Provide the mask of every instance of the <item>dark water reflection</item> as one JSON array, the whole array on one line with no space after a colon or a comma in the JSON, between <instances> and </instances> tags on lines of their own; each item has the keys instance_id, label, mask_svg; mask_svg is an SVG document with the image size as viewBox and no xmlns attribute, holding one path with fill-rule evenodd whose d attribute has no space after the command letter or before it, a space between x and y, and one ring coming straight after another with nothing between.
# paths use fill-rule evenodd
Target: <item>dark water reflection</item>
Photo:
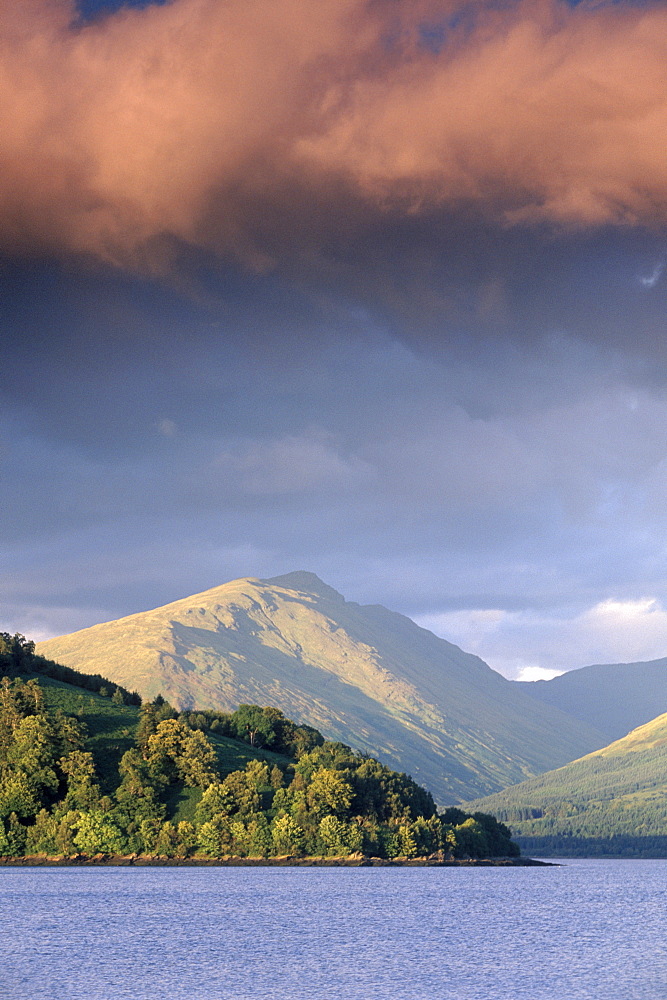
<instances>
[{"instance_id":1,"label":"dark water reflection","mask_svg":"<svg viewBox=\"0 0 667 1000\"><path fill-rule=\"evenodd\" d=\"M553 868L387 869L175 868L0 869L0 915L1 925L0 996L5 1000L309 1000L427 1000L664 1000L667 996L666 911L667 861L580 861Z\"/></svg>"}]
</instances>

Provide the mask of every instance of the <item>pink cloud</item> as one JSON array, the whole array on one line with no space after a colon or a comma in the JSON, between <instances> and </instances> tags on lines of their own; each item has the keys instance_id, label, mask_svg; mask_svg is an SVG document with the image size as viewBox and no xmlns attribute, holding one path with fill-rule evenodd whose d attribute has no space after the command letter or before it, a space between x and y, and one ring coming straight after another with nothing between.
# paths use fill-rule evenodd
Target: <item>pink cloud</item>
<instances>
[{"instance_id":1,"label":"pink cloud","mask_svg":"<svg viewBox=\"0 0 667 1000\"><path fill-rule=\"evenodd\" d=\"M480 9L460 27L450 29L438 54L418 42L422 19L443 20L455 10L455 3L415 3L401 10L385 0L322 0L306 6L299 0L180 0L139 10L126 9L87 26L74 26L74 0L0 0L0 238L5 248L87 252L134 267L160 267L170 240L176 239L264 265L275 256L277 242L308 218L314 241L344 223L346 205L365 206L366 218L385 212L414 213L471 201L505 224L547 221L556 225L651 224L667 220L667 11L661 8L574 8L547 0L524 0L502 11Z\"/></svg>"}]
</instances>

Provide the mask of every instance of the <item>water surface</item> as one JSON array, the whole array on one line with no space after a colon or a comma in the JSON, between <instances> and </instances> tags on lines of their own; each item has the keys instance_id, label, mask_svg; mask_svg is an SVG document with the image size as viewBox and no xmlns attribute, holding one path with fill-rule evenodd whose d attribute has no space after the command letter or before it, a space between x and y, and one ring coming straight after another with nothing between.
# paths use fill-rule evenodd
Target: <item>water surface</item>
<instances>
[{"instance_id":1,"label":"water surface","mask_svg":"<svg viewBox=\"0 0 667 1000\"><path fill-rule=\"evenodd\" d=\"M667 861L570 860L554 868L32 868L0 868L0 996L5 1000L327 1000L660 1000L667 997L666 906Z\"/></svg>"}]
</instances>

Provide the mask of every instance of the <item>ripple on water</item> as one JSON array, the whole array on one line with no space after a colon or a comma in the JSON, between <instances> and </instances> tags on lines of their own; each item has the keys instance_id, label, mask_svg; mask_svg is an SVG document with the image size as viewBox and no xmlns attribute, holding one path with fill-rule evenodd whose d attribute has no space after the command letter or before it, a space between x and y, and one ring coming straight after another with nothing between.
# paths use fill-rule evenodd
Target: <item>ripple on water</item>
<instances>
[{"instance_id":1,"label":"ripple on water","mask_svg":"<svg viewBox=\"0 0 667 1000\"><path fill-rule=\"evenodd\" d=\"M0 970L0 996L5 1000L321 1000L630 1000L661 1000L667 996L667 961L664 928L667 861L574 861L552 868L384 868L330 869L298 868L0 868L0 928L3 943Z\"/></svg>"}]
</instances>

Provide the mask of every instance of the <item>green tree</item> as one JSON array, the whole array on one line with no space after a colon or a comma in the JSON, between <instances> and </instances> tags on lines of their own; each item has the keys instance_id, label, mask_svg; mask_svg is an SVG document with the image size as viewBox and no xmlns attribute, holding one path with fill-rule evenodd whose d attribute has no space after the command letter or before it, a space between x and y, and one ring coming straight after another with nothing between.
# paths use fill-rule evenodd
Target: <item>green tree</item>
<instances>
[{"instance_id":1,"label":"green tree","mask_svg":"<svg viewBox=\"0 0 667 1000\"><path fill-rule=\"evenodd\" d=\"M177 856L186 857L196 848L198 841L197 831L193 823L187 820L179 822L177 826L178 846L178 851Z\"/></svg>"},{"instance_id":2,"label":"green tree","mask_svg":"<svg viewBox=\"0 0 667 1000\"><path fill-rule=\"evenodd\" d=\"M10 843L6 833L5 822L0 818L0 857L7 857L11 856L10 847Z\"/></svg>"},{"instance_id":3,"label":"green tree","mask_svg":"<svg viewBox=\"0 0 667 1000\"><path fill-rule=\"evenodd\" d=\"M256 857L268 857L272 852L273 844L273 840L266 815L262 812L250 818L246 822L247 838L247 851L249 856Z\"/></svg>"},{"instance_id":4,"label":"green tree","mask_svg":"<svg viewBox=\"0 0 667 1000\"><path fill-rule=\"evenodd\" d=\"M155 846L153 838L147 848L142 831L144 822L154 821L158 828L166 816L166 807L160 800L160 795L165 786L165 779L153 772L138 750L130 750L123 755L119 767L121 780L115 792L115 805L111 811L115 822L125 832L127 839L127 849L135 852L152 851Z\"/></svg>"},{"instance_id":5,"label":"green tree","mask_svg":"<svg viewBox=\"0 0 667 1000\"><path fill-rule=\"evenodd\" d=\"M15 813L11 813L4 822L1 818L0 821L0 856L19 857L25 853L27 838L27 832L26 828L19 820Z\"/></svg>"},{"instance_id":6,"label":"green tree","mask_svg":"<svg viewBox=\"0 0 667 1000\"><path fill-rule=\"evenodd\" d=\"M316 816L321 817L327 814L342 816L347 814L353 797L353 790L349 782L338 772L325 767L314 773L307 788L306 799L309 808Z\"/></svg>"},{"instance_id":7,"label":"green tree","mask_svg":"<svg viewBox=\"0 0 667 1000\"><path fill-rule=\"evenodd\" d=\"M183 742L181 754L176 762L178 771L181 778L188 787L206 788L217 776L217 760L215 752L205 734L198 730L190 731Z\"/></svg>"},{"instance_id":8,"label":"green tree","mask_svg":"<svg viewBox=\"0 0 667 1000\"><path fill-rule=\"evenodd\" d=\"M284 787L284 775L282 770L277 765L273 765L270 774L270 783L272 788L276 789Z\"/></svg>"},{"instance_id":9,"label":"green tree","mask_svg":"<svg viewBox=\"0 0 667 1000\"><path fill-rule=\"evenodd\" d=\"M80 813L77 832L74 838L74 845L86 854L104 853L119 854L125 850L126 840L122 830L116 825L111 817L100 810Z\"/></svg>"},{"instance_id":10,"label":"green tree","mask_svg":"<svg viewBox=\"0 0 667 1000\"><path fill-rule=\"evenodd\" d=\"M444 844L442 823L437 815L426 819L422 816L418 816L410 825L415 844L417 856L423 857L435 854L442 849Z\"/></svg>"},{"instance_id":11,"label":"green tree","mask_svg":"<svg viewBox=\"0 0 667 1000\"><path fill-rule=\"evenodd\" d=\"M147 703L141 706L139 721L137 725L135 740L137 746L142 753L147 755L148 751L148 739L157 732L157 712L154 703Z\"/></svg>"},{"instance_id":12,"label":"green tree","mask_svg":"<svg viewBox=\"0 0 667 1000\"><path fill-rule=\"evenodd\" d=\"M272 713L278 710L270 710L269 715L266 710L257 705L243 704L231 715L230 724L232 731L240 738L247 740L251 746L269 746L275 742L276 735L275 730L275 715L272 719Z\"/></svg>"},{"instance_id":13,"label":"green tree","mask_svg":"<svg viewBox=\"0 0 667 1000\"><path fill-rule=\"evenodd\" d=\"M470 816L454 828L456 842L455 853L456 857L464 858L468 857L479 858L489 855L488 844L483 827L474 817Z\"/></svg>"},{"instance_id":14,"label":"green tree","mask_svg":"<svg viewBox=\"0 0 667 1000\"><path fill-rule=\"evenodd\" d=\"M41 809L35 818L34 824L26 829L26 850L28 854L42 854L53 855L58 853L57 837L58 827L58 819L45 809Z\"/></svg>"},{"instance_id":15,"label":"green tree","mask_svg":"<svg viewBox=\"0 0 667 1000\"><path fill-rule=\"evenodd\" d=\"M11 856L19 857L25 853L27 837L26 827L22 825L15 813L11 813L8 819L6 827L6 839L8 847L7 853Z\"/></svg>"},{"instance_id":16,"label":"green tree","mask_svg":"<svg viewBox=\"0 0 667 1000\"><path fill-rule=\"evenodd\" d=\"M6 770L0 781L0 818L7 818L13 814L19 816L24 819L28 819L33 816L39 811L42 801L39 788L29 775L21 771L12 771Z\"/></svg>"},{"instance_id":17,"label":"green tree","mask_svg":"<svg viewBox=\"0 0 667 1000\"><path fill-rule=\"evenodd\" d=\"M163 776L170 783L181 779L187 786L204 788L216 779L216 754L205 735L200 730L191 730L178 719L168 719L158 723L156 732L148 737L146 754L149 765L155 774Z\"/></svg>"},{"instance_id":18,"label":"green tree","mask_svg":"<svg viewBox=\"0 0 667 1000\"><path fill-rule=\"evenodd\" d=\"M363 834L358 824L346 822L333 815L327 815L319 822L318 835L324 854L336 856L346 855L360 851L363 843Z\"/></svg>"},{"instance_id":19,"label":"green tree","mask_svg":"<svg viewBox=\"0 0 667 1000\"><path fill-rule=\"evenodd\" d=\"M172 857L182 854L182 847L176 826L170 821L165 821L161 826L155 842L154 852L159 856Z\"/></svg>"},{"instance_id":20,"label":"green tree","mask_svg":"<svg viewBox=\"0 0 667 1000\"><path fill-rule=\"evenodd\" d=\"M195 811L195 823L200 826L217 816L228 816L235 812L237 807L233 793L226 784L215 782L208 786L204 791Z\"/></svg>"},{"instance_id":21,"label":"green tree","mask_svg":"<svg viewBox=\"0 0 667 1000\"><path fill-rule=\"evenodd\" d=\"M79 810L72 810L57 818L57 827L55 837L55 853L61 855L68 856L77 852L77 848L74 842L74 839L77 832L80 815Z\"/></svg>"},{"instance_id":22,"label":"green tree","mask_svg":"<svg viewBox=\"0 0 667 1000\"><path fill-rule=\"evenodd\" d=\"M276 818L273 823L271 832L275 854L280 855L297 855L302 853L305 840L304 831L290 815L283 815Z\"/></svg>"},{"instance_id":23,"label":"green tree","mask_svg":"<svg viewBox=\"0 0 667 1000\"><path fill-rule=\"evenodd\" d=\"M232 838L231 821L228 817L218 814L201 826L198 833L198 839L201 849L207 854L213 857L221 857L232 853Z\"/></svg>"},{"instance_id":24,"label":"green tree","mask_svg":"<svg viewBox=\"0 0 667 1000\"><path fill-rule=\"evenodd\" d=\"M65 809L91 810L99 805L100 793L96 775L93 757L91 753L77 750L71 752L68 756L61 759L60 768L67 778L67 793L63 805Z\"/></svg>"},{"instance_id":25,"label":"green tree","mask_svg":"<svg viewBox=\"0 0 667 1000\"><path fill-rule=\"evenodd\" d=\"M139 827L138 835L142 852L148 854L152 854L156 853L156 846L162 828L163 820L157 817L151 817L141 820Z\"/></svg>"},{"instance_id":26,"label":"green tree","mask_svg":"<svg viewBox=\"0 0 667 1000\"><path fill-rule=\"evenodd\" d=\"M237 771L227 775L223 782L224 787L231 797L233 806L232 811L241 815L249 815L258 812L260 807L260 796L253 774L246 771Z\"/></svg>"}]
</instances>

